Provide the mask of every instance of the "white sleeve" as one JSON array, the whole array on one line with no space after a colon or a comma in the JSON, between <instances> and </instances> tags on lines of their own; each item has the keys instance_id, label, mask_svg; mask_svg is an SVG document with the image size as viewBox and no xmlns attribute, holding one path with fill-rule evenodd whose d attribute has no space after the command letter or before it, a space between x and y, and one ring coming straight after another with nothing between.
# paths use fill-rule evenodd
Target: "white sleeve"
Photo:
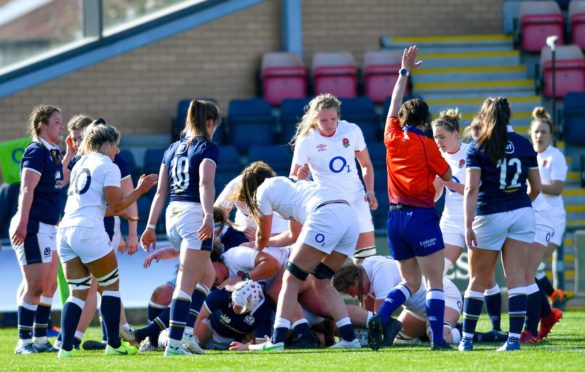
<instances>
[{"instance_id":1,"label":"white sleeve","mask_svg":"<svg viewBox=\"0 0 585 372\"><path fill-rule=\"evenodd\" d=\"M366 147L366 145L362 130L358 126L354 124L355 142L355 146L354 146L356 151L363 151Z\"/></svg>"},{"instance_id":2,"label":"white sleeve","mask_svg":"<svg viewBox=\"0 0 585 372\"><path fill-rule=\"evenodd\" d=\"M241 176L237 176L230 181L224 188L220 194L215 201L214 206L218 206L225 209L232 209L234 202L229 198L234 191L237 187L241 179Z\"/></svg>"},{"instance_id":3,"label":"white sleeve","mask_svg":"<svg viewBox=\"0 0 585 372\"><path fill-rule=\"evenodd\" d=\"M372 291L374 294L376 300L380 299L384 299L393 288L398 284L395 280L394 276L391 269L391 266L386 264L382 265L379 265L373 273L373 277L370 278Z\"/></svg>"},{"instance_id":4,"label":"white sleeve","mask_svg":"<svg viewBox=\"0 0 585 372\"><path fill-rule=\"evenodd\" d=\"M120 188L121 186L121 173L119 167L117 166L113 163L107 165L107 167L104 167L104 184L103 182L104 187L113 186Z\"/></svg>"},{"instance_id":5,"label":"white sleeve","mask_svg":"<svg viewBox=\"0 0 585 372\"><path fill-rule=\"evenodd\" d=\"M566 181L567 174L568 168L565 157L558 151L554 153L551 166L551 180L563 181Z\"/></svg>"},{"instance_id":6,"label":"white sleeve","mask_svg":"<svg viewBox=\"0 0 585 372\"><path fill-rule=\"evenodd\" d=\"M223 261L226 266L230 272L230 276L236 274L240 271L245 272L249 272L253 270L255 266L255 260L259 252L251 248L241 246L232 248L223 254Z\"/></svg>"},{"instance_id":7,"label":"white sleeve","mask_svg":"<svg viewBox=\"0 0 585 372\"><path fill-rule=\"evenodd\" d=\"M257 201L261 214L265 216L273 214L273 210L271 201L270 192L265 186L266 182L258 188L256 196Z\"/></svg>"},{"instance_id":8,"label":"white sleeve","mask_svg":"<svg viewBox=\"0 0 585 372\"><path fill-rule=\"evenodd\" d=\"M301 138L296 142L294 150L292 162L294 165L298 165L302 166L305 164L309 163L310 142L307 136Z\"/></svg>"}]
</instances>

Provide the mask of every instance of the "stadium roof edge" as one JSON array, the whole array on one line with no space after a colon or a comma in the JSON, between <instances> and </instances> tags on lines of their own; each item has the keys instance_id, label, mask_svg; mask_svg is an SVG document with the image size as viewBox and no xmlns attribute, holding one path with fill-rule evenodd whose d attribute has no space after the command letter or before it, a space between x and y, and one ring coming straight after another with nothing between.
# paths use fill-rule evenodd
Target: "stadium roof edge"
<instances>
[{"instance_id":1,"label":"stadium roof edge","mask_svg":"<svg viewBox=\"0 0 585 372\"><path fill-rule=\"evenodd\" d=\"M85 40L60 49L56 52L0 75L0 99L44 82L58 78L67 74L169 37L244 9L262 2L264 0L209 0L203 2L111 35Z\"/></svg>"}]
</instances>

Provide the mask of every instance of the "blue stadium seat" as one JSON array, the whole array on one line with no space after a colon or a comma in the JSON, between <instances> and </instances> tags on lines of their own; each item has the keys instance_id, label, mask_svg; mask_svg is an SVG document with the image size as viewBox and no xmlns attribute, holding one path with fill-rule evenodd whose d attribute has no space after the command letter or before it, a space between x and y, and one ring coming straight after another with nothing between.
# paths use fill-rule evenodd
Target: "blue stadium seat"
<instances>
[{"instance_id":1,"label":"blue stadium seat","mask_svg":"<svg viewBox=\"0 0 585 372\"><path fill-rule=\"evenodd\" d=\"M144 163L143 170L144 174L148 174L153 173L158 174L160 169L164 153L167 150L158 148L156 149L146 149L144 156Z\"/></svg>"},{"instance_id":2,"label":"blue stadium seat","mask_svg":"<svg viewBox=\"0 0 585 372\"><path fill-rule=\"evenodd\" d=\"M215 175L216 197L220 193L228 182L239 174L240 174L244 166L240 155L234 146L220 146L219 150L220 156L219 164Z\"/></svg>"},{"instance_id":3,"label":"blue stadium seat","mask_svg":"<svg viewBox=\"0 0 585 372\"><path fill-rule=\"evenodd\" d=\"M308 96L307 98L293 99L286 99L282 101L280 108L280 122L282 130L282 141L280 142L286 143L290 141L295 133L297 124L301 119L304 113L304 109L309 103L312 98Z\"/></svg>"},{"instance_id":4,"label":"blue stadium seat","mask_svg":"<svg viewBox=\"0 0 585 372\"><path fill-rule=\"evenodd\" d=\"M379 119L372 101L366 97L358 97L356 98L341 98L341 119L357 124L361 129L363 133L365 141L368 142L378 140L380 129Z\"/></svg>"},{"instance_id":5,"label":"blue stadium seat","mask_svg":"<svg viewBox=\"0 0 585 372\"><path fill-rule=\"evenodd\" d=\"M125 149L120 151L119 155L126 163L134 183L136 185L138 177L140 176L140 171L136 165L136 164L133 153L129 150Z\"/></svg>"},{"instance_id":6,"label":"blue stadium seat","mask_svg":"<svg viewBox=\"0 0 585 372\"><path fill-rule=\"evenodd\" d=\"M259 145L269 145L273 144L276 131L276 120L272 113L272 108L264 99L258 98L245 100L232 100L229 105L228 120L228 127L230 142L233 145L241 152L247 152L250 146Z\"/></svg>"},{"instance_id":7,"label":"blue stadium seat","mask_svg":"<svg viewBox=\"0 0 585 372\"><path fill-rule=\"evenodd\" d=\"M255 146L250 148L248 159L249 163L260 160L265 162L272 167L279 176L288 176L290 170L292 159L292 151L289 145L285 144L284 145L262 146Z\"/></svg>"},{"instance_id":8,"label":"blue stadium seat","mask_svg":"<svg viewBox=\"0 0 585 372\"><path fill-rule=\"evenodd\" d=\"M367 144L368 151L371 159L372 163L376 169L380 168L385 170L386 164L386 148L383 142L372 142ZM378 174L376 171L376 175Z\"/></svg>"},{"instance_id":9,"label":"blue stadium seat","mask_svg":"<svg viewBox=\"0 0 585 372\"><path fill-rule=\"evenodd\" d=\"M585 105L582 103L585 102L585 92L581 93L567 93L564 99L563 112L563 119L564 139L566 143L577 145L585 145Z\"/></svg>"}]
</instances>

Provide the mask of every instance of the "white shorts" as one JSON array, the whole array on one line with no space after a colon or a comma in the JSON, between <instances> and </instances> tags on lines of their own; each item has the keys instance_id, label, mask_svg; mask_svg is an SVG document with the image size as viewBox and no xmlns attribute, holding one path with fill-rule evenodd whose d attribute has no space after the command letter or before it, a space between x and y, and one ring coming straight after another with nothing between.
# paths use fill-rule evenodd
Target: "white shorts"
<instances>
[{"instance_id":1,"label":"white shorts","mask_svg":"<svg viewBox=\"0 0 585 372\"><path fill-rule=\"evenodd\" d=\"M443 237L444 244L447 244L459 247L464 249L466 248L465 239L464 223L463 220L457 220L449 218L442 218L440 222L440 227Z\"/></svg>"},{"instance_id":2,"label":"white shorts","mask_svg":"<svg viewBox=\"0 0 585 372\"><path fill-rule=\"evenodd\" d=\"M545 247L547 247L551 239L554 234L554 229L550 214L546 211L535 211L535 219L536 229L535 233L534 242L539 244Z\"/></svg>"},{"instance_id":3,"label":"white shorts","mask_svg":"<svg viewBox=\"0 0 585 372\"><path fill-rule=\"evenodd\" d=\"M536 225L535 220L534 211L532 207L527 207L514 210L475 217L472 227L476 236L478 247L482 249L500 251L505 243L506 239L512 239L528 243L533 243L534 239Z\"/></svg>"},{"instance_id":4,"label":"white shorts","mask_svg":"<svg viewBox=\"0 0 585 372\"><path fill-rule=\"evenodd\" d=\"M212 337L203 345L203 348L209 350L228 350L232 341L234 341L234 339L222 336L217 333L213 328L209 319L210 318L206 318L201 321L212 333Z\"/></svg>"},{"instance_id":5,"label":"white shorts","mask_svg":"<svg viewBox=\"0 0 585 372\"><path fill-rule=\"evenodd\" d=\"M190 202L184 202L172 201L166 209L166 229L168 238L173 248L178 252L182 249L205 250L211 250L211 243L207 249L202 247L202 241L198 239L197 232L201 226L203 221L203 211L200 203Z\"/></svg>"},{"instance_id":6,"label":"white shorts","mask_svg":"<svg viewBox=\"0 0 585 372\"><path fill-rule=\"evenodd\" d=\"M426 291L418 291L415 295L408 299L404 306L404 309L418 319L427 322L426 305ZM462 310L463 299L459 290L453 282L445 278L443 281L443 288L445 299L445 307L453 309L460 314Z\"/></svg>"},{"instance_id":7,"label":"white shorts","mask_svg":"<svg viewBox=\"0 0 585 372\"><path fill-rule=\"evenodd\" d=\"M78 257L84 264L93 262L105 256L113 250L112 244L105 229L99 230L92 227L86 227L73 226L69 227L63 227L59 228L57 237L58 243L58 250L61 262L66 262Z\"/></svg>"},{"instance_id":8,"label":"white shorts","mask_svg":"<svg viewBox=\"0 0 585 372\"><path fill-rule=\"evenodd\" d=\"M29 219L28 231L23 244L19 246L12 246L17 256L19 263L23 266L38 263L49 263L52 261L53 253L56 249L57 226L47 224ZM9 236L12 236L18 225L17 215L12 218L9 230Z\"/></svg>"},{"instance_id":9,"label":"white shorts","mask_svg":"<svg viewBox=\"0 0 585 372\"><path fill-rule=\"evenodd\" d=\"M566 227L566 213L564 209L558 211L553 211L549 219L552 224L554 232L551 238L550 243L557 245L555 246L560 246L563 241L563 239Z\"/></svg>"},{"instance_id":10,"label":"white shorts","mask_svg":"<svg viewBox=\"0 0 585 372\"><path fill-rule=\"evenodd\" d=\"M359 233L372 232L374 231L373 221L369 205L369 203L364 199L365 195L360 193L358 197L352 200L348 199L350 198L345 199L349 202L353 212L355 214L359 228Z\"/></svg>"},{"instance_id":11,"label":"white shorts","mask_svg":"<svg viewBox=\"0 0 585 372\"><path fill-rule=\"evenodd\" d=\"M302 242L314 248L327 254L331 254L334 251L350 257L354 254L359 233L359 229L354 215L349 205L340 203L334 203L321 206L314 211L307 219L303 225L298 241Z\"/></svg>"}]
</instances>

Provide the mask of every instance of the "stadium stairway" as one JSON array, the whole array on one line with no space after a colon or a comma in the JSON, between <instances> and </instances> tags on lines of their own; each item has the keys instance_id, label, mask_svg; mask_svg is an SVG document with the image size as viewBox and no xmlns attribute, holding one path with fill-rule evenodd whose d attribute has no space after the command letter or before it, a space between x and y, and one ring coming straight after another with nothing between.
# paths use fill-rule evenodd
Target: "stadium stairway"
<instances>
[{"instance_id":1,"label":"stadium stairway","mask_svg":"<svg viewBox=\"0 0 585 372\"><path fill-rule=\"evenodd\" d=\"M462 115L462 126L466 127L479 110L482 103L488 96L506 96L510 102L512 113L512 124L517 132L527 136L533 108L539 105L549 106L549 102L544 102L541 96L535 94L534 74L529 71L519 51L514 49L512 35L490 35L439 36L405 37L381 37L382 48L401 50L412 44L417 45L423 65L412 74L412 95L422 97L429 104L433 117L437 117L439 112L451 108L458 108ZM573 246L573 237L574 231L585 228L585 190L581 186L579 155L583 153L583 149L566 148L560 141L556 146L564 150L569 164L569 172L563 195L567 212L567 230L564 241L564 262L562 266L547 264L547 274L552 278L552 269L563 271L565 276L565 289L570 297L574 295L573 291L575 284L575 254Z\"/></svg>"}]
</instances>

